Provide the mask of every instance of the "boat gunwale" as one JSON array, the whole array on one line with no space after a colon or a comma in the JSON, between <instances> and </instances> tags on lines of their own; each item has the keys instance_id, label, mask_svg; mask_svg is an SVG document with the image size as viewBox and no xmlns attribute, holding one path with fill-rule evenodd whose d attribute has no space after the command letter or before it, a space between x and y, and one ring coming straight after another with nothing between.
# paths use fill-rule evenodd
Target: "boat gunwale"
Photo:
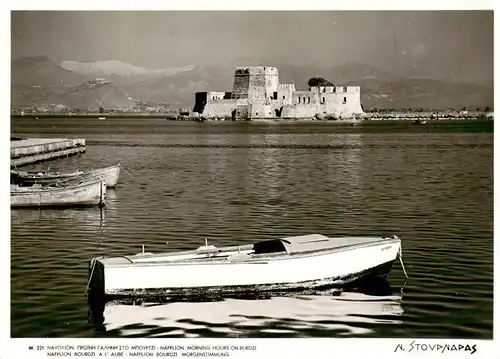
<instances>
[{"instance_id":1,"label":"boat gunwale","mask_svg":"<svg viewBox=\"0 0 500 359\"><path fill-rule=\"evenodd\" d=\"M40 174L33 172L11 170L11 175L15 175L20 177L21 179L30 180L34 180L43 179L50 180L64 178L70 178L88 175L91 175L96 172L102 172L111 170L117 168L118 172L120 167L119 163L102 168L95 169L70 172L55 172L49 173L47 172Z\"/></svg>"},{"instance_id":2,"label":"boat gunwale","mask_svg":"<svg viewBox=\"0 0 500 359\"><path fill-rule=\"evenodd\" d=\"M81 183L74 185L65 186L61 187L53 186L42 186L33 188L33 186L29 187L25 187L19 186L17 187L24 190L17 190L11 191L11 196L19 194L34 194L54 192L70 191L74 191L76 189L83 187L90 187L99 184L104 181L105 182L104 178L100 178L95 180Z\"/></svg>"},{"instance_id":3,"label":"boat gunwale","mask_svg":"<svg viewBox=\"0 0 500 359\"><path fill-rule=\"evenodd\" d=\"M83 171L65 172L51 172L53 173L45 172L25 172L17 171L19 172L13 171L11 169L11 174L18 176L23 179L50 179L69 178L80 175L86 172Z\"/></svg>"},{"instance_id":4,"label":"boat gunwale","mask_svg":"<svg viewBox=\"0 0 500 359\"><path fill-rule=\"evenodd\" d=\"M261 254L258 254L243 260L231 261L230 258L231 255L193 258L185 260L173 261L141 261L135 262L128 256L123 256L93 258L107 268L131 267L150 266L175 266L218 265L251 264L268 264L272 262L287 260L293 260L317 256L321 256L344 252L358 249L391 244L401 243L401 238L385 238L363 243L348 244L332 248L320 249L316 249L302 252L290 253L285 251ZM131 262L126 263L110 263L102 262L110 258L125 258ZM196 254L196 250L191 251L177 252L171 256L182 254L186 255L191 254ZM162 254L156 254L157 257L169 256ZM274 257L266 260L270 255Z\"/></svg>"}]
</instances>

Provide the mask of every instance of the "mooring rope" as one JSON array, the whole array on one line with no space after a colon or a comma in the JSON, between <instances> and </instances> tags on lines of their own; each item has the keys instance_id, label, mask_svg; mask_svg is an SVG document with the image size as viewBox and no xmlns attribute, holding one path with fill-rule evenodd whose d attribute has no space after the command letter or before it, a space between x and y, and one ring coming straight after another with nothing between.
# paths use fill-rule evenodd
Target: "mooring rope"
<instances>
[{"instance_id":1,"label":"mooring rope","mask_svg":"<svg viewBox=\"0 0 500 359\"><path fill-rule=\"evenodd\" d=\"M86 289L84 295L87 295L89 287L90 284L93 276L94 271L96 264L97 261L93 258L92 261L92 265L91 274L90 274Z\"/></svg>"},{"instance_id":2,"label":"mooring rope","mask_svg":"<svg viewBox=\"0 0 500 359\"><path fill-rule=\"evenodd\" d=\"M119 167L129 175L133 178L136 178L131 174L125 169L120 165L122 164L118 164Z\"/></svg>"},{"instance_id":3,"label":"mooring rope","mask_svg":"<svg viewBox=\"0 0 500 359\"><path fill-rule=\"evenodd\" d=\"M402 267L404 274L407 279L409 278L405 269L402 257L402 247L401 244L399 250L399 254L398 258L399 256L400 263Z\"/></svg>"}]
</instances>

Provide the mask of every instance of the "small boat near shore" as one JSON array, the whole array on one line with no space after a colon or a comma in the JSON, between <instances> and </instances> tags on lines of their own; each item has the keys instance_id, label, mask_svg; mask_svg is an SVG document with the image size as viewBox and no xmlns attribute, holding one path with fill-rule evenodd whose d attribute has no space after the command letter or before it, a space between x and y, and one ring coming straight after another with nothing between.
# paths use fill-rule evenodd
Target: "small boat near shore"
<instances>
[{"instance_id":1,"label":"small boat near shore","mask_svg":"<svg viewBox=\"0 0 500 359\"><path fill-rule=\"evenodd\" d=\"M10 190L11 208L28 207L47 207L92 206L105 206L106 202L106 185L105 180L100 179L92 181L84 182L79 184L62 186L58 185L54 186L43 186L39 184L35 184L30 187L23 187L16 185L11 185Z\"/></svg>"},{"instance_id":2,"label":"small boat near shore","mask_svg":"<svg viewBox=\"0 0 500 359\"><path fill-rule=\"evenodd\" d=\"M103 168L84 171L65 172L45 171L37 171L27 172L15 170L11 170L11 182L21 186L31 186L35 184L48 185L76 180L81 181L91 181L95 179L103 178L105 179L107 188L112 188L116 187L120 173L120 164L114 165Z\"/></svg>"},{"instance_id":3,"label":"small boat near shore","mask_svg":"<svg viewBox=\"0 0 500 359\"><path fill-rule=\"evenodd\" d=\"M401 260L401 241L397 236L387 237L329 237L319 234L313 234L267 240L250 244L218 248L207 244L194 250L154 254L143 252L136 255L93 258L89 261L89 281L87 287L89 297L102 298L157 296L185 296L189 295L204 296L257 291L300 290L307 288L340 287L359 280L374 277L384 277L390 272L393 263L399 254Z\"/></svg>"}]
</instances>

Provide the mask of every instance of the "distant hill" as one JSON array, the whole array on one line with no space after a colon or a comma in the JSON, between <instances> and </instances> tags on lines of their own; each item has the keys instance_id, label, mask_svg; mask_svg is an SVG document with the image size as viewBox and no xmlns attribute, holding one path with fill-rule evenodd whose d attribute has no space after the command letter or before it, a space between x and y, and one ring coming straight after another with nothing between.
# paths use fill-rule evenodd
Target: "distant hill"
<instances>
[{"instance_id":1,"label":"distant hill","mask_svg":"<svg viewBox=\"0 0 500 359\"><path fill-rule=\"evenodd\" d=\"M206 66L185 66L151 70L117 61L100 61L89 63L64 60L60 66L43 56L12 60L12 107L19 107L40 104L59 104L75 108L131 108L136 103L155 103L174 108L192 108L194 104L194 93L205 91L232 91L234 67L249 64L264 64L256 60L252 63L247 60L229 64L217 64ZM313 65L296 66L287 64L277 64L267 63L266 65L278 67L281 83L294 83L297 89L308 89L307 81L313 77L321 77L337 85L349 84L361 86L362 103L366 109L415 108L459 108L467 105L471 108L493 106L493 87L480 85L428 79L407 79L371 65L359 63L348 63L336 66L324 67ZM97 78L106 78L106 83Z\"/></svg>"},{"instance_id":2,"label":"distant hill","mask_svg":"<svg viewBox=\"0 0 500 359\"><path fill-rule=\"evenodd\" d=\"M101 106L107 108L133 108L134 100L130 98L129 94L109 81L91 80L86 76L64 69L45 56L37 56L18 59L11 62L11 104L12 108L19 108L52 105L60 105L68 108L91 109L97 109Z\"/></svg>"},{"instance_id":3,"label":"distant hill","mask_svg":"<svg viewBox=\"0 0 500 359\"><path fill-rule=\"evenodd\" d=\"M361 94L362 102L365 108L370 109L410 108L415 109L422 108L445 109L451 108L456 109L466 106L471 109L493 107L493 88L479 85L464 83L424 79L403 79L396 81L382 81L374 79L365 79L363 80L349 81L348 84L355 84L361 86Z\"/></svg>"},{"instance_id":4,"label":"distant hill","mask_svg":"<svg viewBox=\"0 0 500 359\"><path fill-rule=\"evenodd\" d=\"M11 103L12 108L21 108L42 106L57 105L65 107L69 109L76 109L97 110L101 107L108 109L130 109L134 107L136 102L129 95L126 91L110 83L100 83L96 81L89 81L72 88L64 92L60 90L44 89L22 85L11 85L12 94Z\"/></svg>"},{"instance_id":5,"label":"distant hill","mask_svg":"<svg viewBox=\"0 0 500 359\"><path fill-rule=\"evenodd\" d=\"M71 61L65 61L61 62L61 67L67 70L82 74L100 75L104 76L115 75L125 76L144 75L151 75L155 74L162 75L172 75L191 70L196 66L193 65L181 66L162 69L149 69L115 60L108 60L104 61L87 62Z\"/></svg>"},{"instance_id":6,"label":"distant hill","mask_svg":"<svg viewBox=\"0 0 500 359\"><path fill-rule=\"evenodd\" d=\"M324 68L310 65L298 66L289 66L285 65L278 68L281 83L294 83L298 89L307 89L308 80L313 77L321 77L337 85L341 85L346 84L352 81L375 80L384 82L391 81L398 81L403 79L401 77L371 65L356 63L348 63L340 65Z\"/></svg>"},{"instance_id":7,"label":"distant hill","mask_svg":"<svg viewBox=\"0 0 500 359\"><path fill-rule=\"evenodd\" d=\"M45 56L37 56L35 57L27 57L16 59L11 62L11 83L18 85L27 85L45 87L65 88L75 86L87 80L86 77L64 69L56 64L47 57Z\"/></svg>"},{"instance_id":8,"label":"distant hill","mask_svg":"<svg viewBox=\"0 0 500 359\"><path fill-rule=\"evenodd\" d=\"M231 91L233 84L233 77L234 69L231 71L223 67L215 66L198 66L189 71L186 71L171 75L158 75L128 86L124 87L133 97L143 101L147 101L161 103L167 103L174 107L192 108L194 104L194 97L196 92L211 91Z\"/></svg>"},{"instance_id":9,"label":"distant hill","mask_svg":"<svg viewBox=\"0 0 500 359\"><path fill-rule=\"evenodd\" d=\"M192 65L165 68L163 69L149 69L115 60L108 60L104 61L87 62L71 61L65 61L61 62L61 67L65 69L82 75L88 77L97 78L101 77L110 80L118 86L125 86L135 84L149 79L153 79L164 76L169 76L192 70L196 67Z\"/></svg>"},{"instance_id":10,"label":"distant hill","mask_svg":"<svg viewBox=\"0 0 500 359\"><path fill-rule=\"evenodd\" d=\"M61 97L65 106L70 108L89 109L98 109L103 106L106 109L132 109L135 105L135 101L126 91L110 82L94 81L89 81L73 88L69 91L61 95Z\"/></svg>"},{"instance_id":11,"label":"distant hill","mask_svg":"<svg viewBox=\"0 0 500 359\"><path fill-rule=\"evenodd\" d=\"M88 75L104 76L109 75L118 75L123 76L142 75L147 74L149 71L141 67L114 60L108 61L85 62L73 61L65 61L61 62L61 67L67 70L77 73Z\"/></svg>"},{"instance_id":12,"label":"distant hill","mask_svg":"<svg viewBox=\"0 0 500 359\"><path fill-rule=\"evenodd\" d=\"M55 89L48 87L40 87L39 85L33 86L17 84L11 84L11 108L28 108L54 104L63 104L64 102L61 95L65 91L61 89Z\"/></svg>"}]
</instances>

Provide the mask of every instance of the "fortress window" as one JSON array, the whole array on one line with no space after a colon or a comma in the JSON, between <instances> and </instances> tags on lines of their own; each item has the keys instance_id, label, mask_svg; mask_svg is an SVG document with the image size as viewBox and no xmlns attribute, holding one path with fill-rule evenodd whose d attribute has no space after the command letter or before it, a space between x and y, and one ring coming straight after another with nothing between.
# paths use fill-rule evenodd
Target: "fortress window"
<instances>
[{"instance_id":1,"label":"fortress window","mask_svg":"<svg viewBox=\"0 0 500 359\"><path fill-rule=\"evenodd\" d=\"M273 99L276 100L277 100L278 96L278 92L273 92Z\"/></svg>"},{"instance_id":2,"label":"fortress window","mask_svg":"<svg viewBox=\"0 0 500 359\"><path fill-rule=\"evenodd\" d=\"M322 97L321 103L324 104L325 102L325 97Z\"/></svg>"},{"instance_id":3,"label":"fortress window","mask_svg":"<svg viewBox=\"0 0 500 359\"><path fill-rule=\"evenodd\" d=\"M300 104L300 97L296 98L298 99L298 103Z\"/></svg>"},{"instance_id":4,"label":"fortress window","mask_svg":"<svg viewBox=\"0 0 500 359\"><path fill-rule=\"evenodd\" d=\"M285 100L285 96L283 96L282 99Z\"/></svg>"},{"instance_id":5,"label":"fortress window","mask_svg":"<svg viewBox=\"0 0 500 359\"><path fill-rule=\"evenodd\" d=\"M308 103L310 103L310 97L308 97Z\"/></svg>"},{"instance_id":6,"label":"fortress window","mask_svg":"<svg viewBox=\"0 0 500 359\"><path fill-rule=\"evenodd\" d=\"M343 88L344 93L345 92L347 92L347 88L345 85Z\"/></svg>"},{"instance_id":7,"label":"fortress window","mask_svg":"<svg viewBox=\"0 0 500 359\"><path fill-rule=\"evenodd\" d=\"M307 102L306 101L306 98L304 96L303 98L303 103Z\"/></svg>"},{"instance_id":8,"label":"fortress window","mask_svg":"<svg viewBox=\"0 0 500 359\"><path fill-rule=\"evenodd\" d=\"M347 102L347 97L343 97L343 102L341 103L346 104Z\"/></svg>"}]
</instances>

